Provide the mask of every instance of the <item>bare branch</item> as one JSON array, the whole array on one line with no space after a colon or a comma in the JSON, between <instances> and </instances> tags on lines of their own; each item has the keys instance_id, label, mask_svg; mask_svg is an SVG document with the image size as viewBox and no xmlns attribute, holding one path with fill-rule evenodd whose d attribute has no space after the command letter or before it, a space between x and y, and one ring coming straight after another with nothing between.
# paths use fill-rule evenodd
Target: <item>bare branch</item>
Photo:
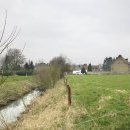
<instances>
[{"instance_id":1,"label":"bare branch","mask_svg":"<svg viewBox=\"0 0 130 130\"><path fill-rule=\"evenodd\" d=\"M16 31L11 39L10 38L9 45L11 43L17 38L20 33L21 29L20 28L17 32L17 28Z\"/></svg>"},{"instance_id":2,"label":"bare branch","mask_svg":"<svg viewBox=\"0 0 130 130\"><path fill-rule=\"evenodd\" d=\"M7 10L5 10L5 16L3 28L2 33L0 39L0 45L1 51L0 49L0 54L2 54L5 49L8 48L9 45L16 39L20 32L20 28L18 31L17 26L14 26L12 31L5 41L3 41L3 39L5 31L7 20Z\"/></svg>"},{"instance_id":3,"label":"bare branch","mask_svg":"<svg viewBox=\"0 0 130 130\"><path fill-rule=\"evenodd\" d=\"M3 38L6 26L7 16L7 10L5 10L5 15L4 24L1 37L0 38L0 44Z\"/></svg>"},{"instance_id":4,"label":"bare branch","mask_svg":"<svg viewBox=\"0 0 130 130\"><path fill-rule=\"evenodd\" d=\"M9 41L16 31L16 27L13 27L13 29L11 33L8 37L0 46L1 47L2 47Z\"/></svg>"},{"instance_id":5,"label":"bare branch","mask_svg":"<svg viewBox=\"0 0 130 130\"><path fill-rule=\"evenodd\" d=\"M24 46L21 52L22 54L26 46L26 41L24 45Z\"/></svg>"},{"instance_id":6,"label":"bare branch","mask_svg":"<svg viewBox=\"0 0 130 130\"><path fill-rule=\"evenodd\" d=\"M4 48L0 51L0 54L2 54L5 49L16 39L20 32L20 29L15 35L14 33L10 40L6 43L5 44Z\"/></svg>"}]
</instances>

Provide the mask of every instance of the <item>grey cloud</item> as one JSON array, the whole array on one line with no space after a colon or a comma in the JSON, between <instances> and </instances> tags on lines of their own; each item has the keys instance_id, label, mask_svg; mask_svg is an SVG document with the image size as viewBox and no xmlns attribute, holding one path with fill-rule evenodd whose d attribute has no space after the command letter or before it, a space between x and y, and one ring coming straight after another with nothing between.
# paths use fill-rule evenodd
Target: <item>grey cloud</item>
<instances>
[{"instance_id":1,"label":"grey cloud","mask_svg":"<svg viewBox=\"0 0 130 130\"><path fill-rule=\"evenodd\" d=\"M22 47L25 40L27 44L24 54L25 53L26 57L31 58L32 60L43 59L47 62L54 56L61 54L68 56L72 62L77 63L87 63L91 62L94 64L102 63L104 58L107 56L116 56L120 53L129 58L130 59L129 51L130 45L130 24L129 26L130 20L129 16L130 12L130 0L61 0L28 0L12 0L11 2L8 0L0 1L1 8L7 8L8 12L8 22L10 26L15 24L20 26L22 30L20 38L15 42L14 46L18 47Z\"/></svg>"}]
</instances>

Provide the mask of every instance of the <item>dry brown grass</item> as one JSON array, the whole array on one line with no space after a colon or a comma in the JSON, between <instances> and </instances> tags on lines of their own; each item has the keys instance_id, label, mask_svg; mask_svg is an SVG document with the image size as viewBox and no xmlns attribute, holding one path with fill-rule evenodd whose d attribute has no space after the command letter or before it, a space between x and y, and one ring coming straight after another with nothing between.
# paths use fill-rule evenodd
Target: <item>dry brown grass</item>
<instances>
[{"instance_id":1,"label":"dry brown grass","mask_svg":"<svg viewBox=\"0 0 130 130\"><path fill-rule=\"evenodd\" d=\"M87 110L84 108L79 107L73 100L73 102L72 106L69 107L67 102L67 98L66 91L64 84L62 80L61 80L56 84L55 88L50 89L45 92L43 96L38 98L32 105L31 108L28 113L24 114L23 114L22 118L18 121L14 128L11 129L16 130L35 130L54 129L58 129L63 128L68 130L74 128L74 123L76 118L77 119L87 114Z\"/></svg>"},{"instance_id":2,"label":"dry brown grass","mask_svg":"<svg viewBox=\"0 0 130 130\"><path fill-rule=\"evenodd\" d=\"M108 100L112 99L112 97L110 96L101 96L99 100L99 105L98 110L103 109L105 107L106 103Z\"/></svg>"},{"instance_id":3,"label":"dry brown grass","mask_svg":"<svg viewBox=\"0 0 130 130\"><path fill-rule=\"evenodd\" d=\"M126 94L129 93L125 90L117 90L116 88L115 92L118 93L122 94Z\"/></svg>"}]
</instances>

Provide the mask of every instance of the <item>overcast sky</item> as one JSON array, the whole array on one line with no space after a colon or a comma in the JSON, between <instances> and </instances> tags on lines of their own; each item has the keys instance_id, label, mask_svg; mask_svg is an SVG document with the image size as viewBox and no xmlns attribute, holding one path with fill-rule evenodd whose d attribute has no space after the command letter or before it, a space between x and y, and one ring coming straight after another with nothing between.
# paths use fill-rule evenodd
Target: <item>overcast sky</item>
<instances>
[{"instance_id":1,"label":"overcast sky","mask_svg":"<svg viewBox=\"0 0 130 130\"><path fill-rule=\"evenodd\" d=\"M24 54L26 58L35 61L42 60L45 62L47 62L53 58L54 56L63 55L69 58L72 63L86 63L99 64L103 62L104 58L109 56L116 57L121 54L126 58L130 58L130 0L0 0L0 22L2 23L4 13L4 9L7 9L8 13L7 28L7 32L12 29L15 24L20 28L21 28L21 32L19 36L12 46L20 49L23 48L25 41L26 43L26 47L24 50Z\"/></svg>"}]
</instances>

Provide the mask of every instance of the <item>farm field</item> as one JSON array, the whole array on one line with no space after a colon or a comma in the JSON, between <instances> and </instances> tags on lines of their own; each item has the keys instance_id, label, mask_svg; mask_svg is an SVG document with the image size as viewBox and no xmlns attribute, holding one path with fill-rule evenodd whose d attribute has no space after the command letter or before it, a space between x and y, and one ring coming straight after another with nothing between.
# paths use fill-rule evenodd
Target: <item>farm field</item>
<instances>
[{"instance_id":1,"label":"farm field","mask_svg":"<svg viewBox=\"0 0 130 130\"><path fill-rule=\"evenodd\" d=\"M130 129L130 75L71 75L67 76L68 82L72 90L72 104L74 100L81 108L85 108L87 112L87 113L79 118L75 119L74 125L78 130L87 129L92 129L99 130L97 129L108 130L112 129L121 130Z\"/></svg>"},{"instance_id":2,"label":"farm field","mask_svg":"<svg viewBox=\"0 0 130 130\"><path fill-rule=\"evenodd\" d=\"M35 85L32 81L32 77L30 76L27 77L23 76L8 76L10 77L5 78L7 77L4 77L5 82L1 85L0 86L0 106L6 105L9 101L14 100L26 93L30 91L32 89L36 87L36 83Z\"/></svg>"}]
</instances>

